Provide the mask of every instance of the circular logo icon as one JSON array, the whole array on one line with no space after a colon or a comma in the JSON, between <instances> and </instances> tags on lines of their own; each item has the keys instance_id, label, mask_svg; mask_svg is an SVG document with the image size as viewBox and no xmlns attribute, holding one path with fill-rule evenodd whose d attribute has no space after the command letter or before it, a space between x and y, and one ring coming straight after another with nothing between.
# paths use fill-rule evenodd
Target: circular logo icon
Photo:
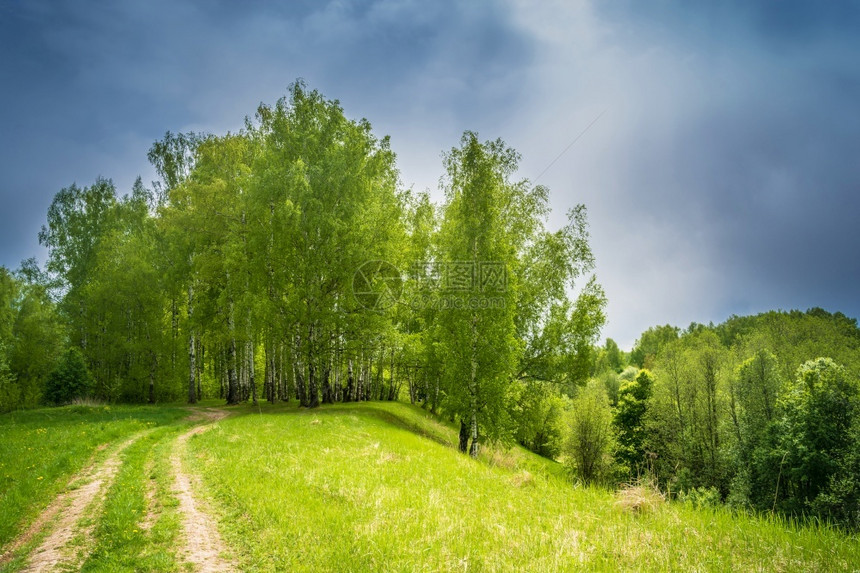
<instances>
[{"instance_id":1,"label":"circular logo icon","mask_svg":"<svg viewBox=\"0 0 860 573\"><path fill-rule=\"evenodd\" d=\"M380 311L392 307L400 298L403 288L403 278L399 269L386 261L377 260L364 262L356 271L353 276L352 285L353 294L358 304L366 309Z\"/></svg>"}]
</instances>

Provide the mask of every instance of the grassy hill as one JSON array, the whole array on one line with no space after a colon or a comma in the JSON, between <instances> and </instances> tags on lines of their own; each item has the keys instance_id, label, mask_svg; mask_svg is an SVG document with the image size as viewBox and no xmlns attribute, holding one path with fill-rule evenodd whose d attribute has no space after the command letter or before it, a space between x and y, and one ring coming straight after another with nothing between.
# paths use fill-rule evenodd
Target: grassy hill
<instances>
[{"instance_id":1,"label":"grassy hill","mask_svg":"<svg viewBox=\"0 0 860 573\"><path fill-rule=\"evenodd\" d=\"M485 452L477 462L456 452L456 431L418 408L399 403L359 403L303 411L291 405L227 408L231 415L222 419L190 418L184 408L69 408L0 416L0 556L0 570L20 570L51 529L51 521L21 544L21 537L77 471L115 450L121 463L103 503L93 505L76 543L79 569L97 571L182 570L189 558L177 495L171 485L169 459L175 450L195 482L194 494L218 526L223 558L242 571L422 571L737 570L851 570L860 568L860 541L822 526L798 526L773 518L734 515L723 509L697 509L681 503L659 503L649 511L633 511L615 492L572 486L559 465L519 449ZM39 448L39 467L22 458L28 448ZM204 431L187 433L181 448L176 438L194 427ZM123 449L119 442L139 438Z\"/></svg>"}]
</instances>

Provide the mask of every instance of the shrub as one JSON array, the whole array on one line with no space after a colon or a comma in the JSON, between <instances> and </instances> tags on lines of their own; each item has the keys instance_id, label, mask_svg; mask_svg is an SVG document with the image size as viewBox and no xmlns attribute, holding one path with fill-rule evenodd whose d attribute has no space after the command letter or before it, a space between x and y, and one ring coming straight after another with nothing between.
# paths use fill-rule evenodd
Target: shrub
<instances>
[{"instance_id":1,"label":"shrub","mask_svg":"<svg viewBox=\"0 0 860 573\"><path fill-rule=\"evenodd\" d=\"M643 425L643 418L645 414L648 400L652 396L653 377L648 370L640 370L634 380L625 382L620 386L618 403L615 410L613 422L618 434L619 446L616 453L617 460L627 468L630 474L641 474L647 471L644 445L645 437L645 429Z\"/></svg>"},{"instance_id":2,"label":"shrub","mask_svg":"<svg viewBox=\"0 0 860 573\"><path fill-rule=\"evenodd\" d=\"M613 452L616 447L616 439L612 421L613 415L603 385L598 381L593 380L585 387L580 389L572 404L568 417L569 434L565 446L567 464L574 475L586 484L605 482L613 472Z\"/></svg>"},{"instance_id":3,"label":"shrub","mask_svg":"<svg viewBox=\"0 0 860 573\"><path fill-rule=\"evenodd\" d=\"M688 503L697 509L718 507L721 502L720 492L715 487L701 487L691 489L685 492L681 492L678 496L678 500L684 503Z\"/></svg>"},{"instance_id":4,"label":"shrub","mask_svg":"<svg viewBox=\"0 0 860 573\"><path fill-rule=\"evenodd\" d=\"M93 384L92 377L87 367L83 356L77 348L71 348L65 354L57 367L47 379L45 397L48 403L57 405L70 403L75 400L88 396Z\"/></svg>"},{"instance_id":5,"label":"shrub","mask_svg":"<svg viewBox=\"0 0 860 573\"><path fill-rule=\"evenodd\" d=\"M511 390L515 404L512 414L516 428L516 438L519 443L539 455L554 459L560 454L563 447L564 415L567 404L566 399L559 395L551 384L537 381L515 382Z\"/></svg>"}]
</instances>

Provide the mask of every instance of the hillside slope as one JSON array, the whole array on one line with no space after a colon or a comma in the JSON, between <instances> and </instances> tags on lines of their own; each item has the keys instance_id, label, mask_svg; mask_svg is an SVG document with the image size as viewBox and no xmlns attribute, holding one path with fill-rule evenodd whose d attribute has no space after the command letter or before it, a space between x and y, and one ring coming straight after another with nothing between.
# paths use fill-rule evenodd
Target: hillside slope
<instances>
[{"instance_id":1,"label":"hillside slope","mask_svg":"<svg viewBox=\"0 0 860 573\"><path fill-rule=\"evenodd\" d=\"M819 526L799 527L773 519L734 516L723 509L697 509L681 504L663 504L648 512L633 513L610 491L572 486L561 466L516 447L506 452L487 450L477 462L456 452L456 431L419 408L400 403L356 403L305 410L292 405L252 407L82 407L51 409L0 416L0 515L5 517L0 530L0 571L334 571L465 571L698 570L839 571L860 569L860 543L856 538Z\"/></svg>"},{"instance_id":2,"label":"hillside slope","mask_svg":"<svg viewBox=\"0 0 860 573\"><path fill-rule=\"evenodd\" d=\"M612 493L590 488L577 488L561 479L558 465L538 459L518 448L475 461L456 452L454 431L417 408L397 403L360 403L307 411L288 406L258 410L224 419L208 432L190 439L187 463L202 475L206 495L214 495L223 536L237 552L243 570L438 571L719 570L850 570L860 567L860 545L857 540L823 528L796 527L774 520L732 515L721 509L697 510L682 504L664 504L655 511L638 515L623 507Z\"/></svg>"}]
</instances>

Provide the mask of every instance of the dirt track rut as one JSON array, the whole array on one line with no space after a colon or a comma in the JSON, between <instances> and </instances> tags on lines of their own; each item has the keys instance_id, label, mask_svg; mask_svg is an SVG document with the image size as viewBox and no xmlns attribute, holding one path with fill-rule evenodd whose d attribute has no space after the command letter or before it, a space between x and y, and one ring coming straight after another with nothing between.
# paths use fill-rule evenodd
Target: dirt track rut
<instances>
[{"instance_id":1,"label":"dirt track rut","mask_svg":"<svg viewBox=\"0 0 860 573\"><path fill-rule=\"evenodd\" d=\"M171 465L174 476L174 493L178 499L183 531L184 550L181 556L194 566L195 570L202 573L236 571L236 566L221 556L221 549L225 546L213 521L202 506L202 502L194 496L193 489L194 482L193 477L186 473L182 466L181 456L188 440L192 436L207 431L212 423L226 417L226 412L215 410L204 410L196 414L202 419L208 420L206 424L196 426L178 437L175 444L171 458Z\"/></svg>"},{"instance_id":2,"label":"dirt track rut","mask_svg":"<svg viewBox=\"0 0 860 573\"><path fill-rule=\"evenodd\" d=\"M68 490L56 498L40 515L27 531L10 548L10 553L27 542L59 513L59 518L40 545L30 553L27 563L22 571L28 572L54 571L60 568L74 567L81 564L86 557L86 542L81 546L81 550L76 552L70 542L81 534L86 538L91 536L93 526L83 526L79 523L86 513L93 514L89 509L101 504L121 465L120 456L125 449L143 436L147 432L142 432L125 441L118 447L100 464L93 466L80 477L85 483L75 489Z\"/></svg>"}]
</instances>

